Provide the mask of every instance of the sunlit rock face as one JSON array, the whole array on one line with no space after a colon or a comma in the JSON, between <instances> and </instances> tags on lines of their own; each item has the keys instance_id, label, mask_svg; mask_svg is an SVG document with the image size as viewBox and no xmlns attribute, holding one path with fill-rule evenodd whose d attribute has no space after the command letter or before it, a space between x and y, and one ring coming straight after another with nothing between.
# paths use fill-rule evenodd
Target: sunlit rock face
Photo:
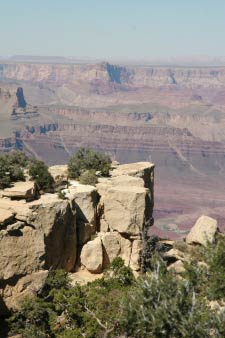
<instances>
[{"instance_id":1,"label":"sunlit rock face","mask_svg":"<svg viewBox=\"0 0 225 338\"><path fill-rule=\"evenodd\" d=\"M50 167L49 171L53 173L57 183L57 189L60 185L64 186L63 191L64 199L60 199L59 193L46 193L40 196L33 194L34 186L33 182L17 182L11 189L0 190L0 314L6 313L8 309L17 309L22 298L39 291L50 269L63 269L69 272L85 271L85 273L100 274L107 268L114 258L121 257L127 266L131 267L134 271L140 271L140 261L143 245L143 234L153 223L152 217L154 201L153 189L154 185L154 164L147 162L141 162L124 165L116 165L112 171L110 177L99 179L97 186L83 185L77 181L71 180L65 185L67 178L65 166Z\"/></svg>"}]
</instances>

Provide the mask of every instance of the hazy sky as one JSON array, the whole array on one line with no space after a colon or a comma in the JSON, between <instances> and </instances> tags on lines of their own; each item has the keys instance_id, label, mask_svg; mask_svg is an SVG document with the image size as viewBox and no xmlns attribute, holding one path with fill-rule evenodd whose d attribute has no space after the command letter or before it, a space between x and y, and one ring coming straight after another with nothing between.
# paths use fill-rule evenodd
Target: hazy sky
<instances>
[{"instance_id":1,"label":"hazy sky","mask_svg":"<svg viewBox=\"0 0 225 338\"><path fill-rule=\"evenodd\" d=\"M225 0L0 0L0 56L6 56L18 54L29 55L46 55L79 56L106 58L118 58L145 59L149 58L191 55L225 56Z\"/></svg>"}]
</instances>

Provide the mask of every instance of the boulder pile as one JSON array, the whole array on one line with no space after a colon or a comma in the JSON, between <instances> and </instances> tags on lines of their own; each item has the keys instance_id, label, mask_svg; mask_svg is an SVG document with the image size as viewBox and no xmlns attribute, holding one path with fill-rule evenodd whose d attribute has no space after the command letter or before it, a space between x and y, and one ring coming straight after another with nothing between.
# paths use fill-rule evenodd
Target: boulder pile
<instances>
[{"instance_id":1,"label":"boulder pile","mask_svg":"<svg viewBox=\"0 0 225 338\"><path fill-rule=\"evenodd\" d=\"M115 257L119 256L123 258L126 264L136 271L140 270L140 257L142 249L142 235L153 222L152 218L154 199L154 165L148 162L140 162L131 164L115 166L109 178L99 179L97 186L82 185L76 181L69 181L68 187L63 190L63 196L56 193L47 193L40 196L36 195L35 185L31 182L18 182L11 188L0 191L0 313L5 314L8 309L17 308L20 302L26 295L38 292L44 281L50 269L64 269L69 272L74 272L84 270L93 274L100 274ZM64 185L67 178L64 166L56 166L51 169L59 187L61 180Z\"/></svg>"}]
</instances>

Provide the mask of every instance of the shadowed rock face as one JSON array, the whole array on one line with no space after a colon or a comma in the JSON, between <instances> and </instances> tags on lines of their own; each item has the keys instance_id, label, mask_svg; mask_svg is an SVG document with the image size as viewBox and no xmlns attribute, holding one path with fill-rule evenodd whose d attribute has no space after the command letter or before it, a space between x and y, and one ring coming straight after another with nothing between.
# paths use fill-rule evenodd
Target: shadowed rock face
<instances>
[{"instance_id":1,"label":"shadowed rock face","mask_svg":"<svg viewBox=\"0 0 225 338\"><path fill-rule=\"evenodd\" d=\"M112 82L119 84L122 84L120 83L124 82L123 75L126 74L126 68L124 67L122 67L111 65L108 63L107 62L106 67L111 83Z\"/></svg>"},{"instance_id":2,"label":"shadowed rock face","mask_svg":"<svg viewBox=\"0 0 225 338\"><path fill-rule=\"evenodd\" d=\"M23 89L22 87L18 87L16 95L17 97L17 104L18 108L26 108L26 104L27 105L25 100L24 98Z\"/></svg>"}]
</instances>

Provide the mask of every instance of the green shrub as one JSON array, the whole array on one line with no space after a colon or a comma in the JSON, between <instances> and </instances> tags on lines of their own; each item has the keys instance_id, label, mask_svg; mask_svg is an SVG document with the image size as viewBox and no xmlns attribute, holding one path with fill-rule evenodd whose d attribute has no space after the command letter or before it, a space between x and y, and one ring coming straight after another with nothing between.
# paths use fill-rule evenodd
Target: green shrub
<instances>
[{"instance_id":1,"label":"green shrub","mask_svg":"<svg viewBox=\"0 0 225 338\"><path fill-rule=\"evenodd\" d=\"M58 193L58 198L62 199L63 200L67 199L66 198L66 193L60 190Z\"/></svg>"},{"instance_id":2,"label":"green shrub","mask_svg":"<svg viewBox=\"0 0 225 338\"><path fill-rule=\"evenodd\" d=\"M8 160L9 164L14 165L19 165L21 167L25 168L29 162L29 160L25 153L21 151L12 151L6 156L8 156Z\"/></svg>"},{"instance_id":3,"label":"green shrub","mask_svg":"<svg viewBox=\"0 0 225 338\"><path fill-rule=\"evenodd\" d=\"M51 189L53 186L54 180L50 173L49 174L48 168L43 161L37 160L33 160L29 167L29 174L31 177L36 183L39 189L46 190Z\"/></svg>"},{"instance_id":4,"label":"green shrub","mask_svg":"<svg viewBox=\"0 0 225 338\"><path fill-rule=\"evenodd\" d=\"M208 267L200 267L195 261L185 265L186 273L180 279L172 272L168 272L165 264L160 256L161 248L155 238L149 245L152 257L150 265L151 269L144 275L135 280L131 269L125 266L123 260L119 257L115 258L101 279L96 280L85 285L79 285L71 286L67 273L62 270L50 271L43 288L38 292L38 296L24 303L21 310L12 315L9 321L12 333L16 334L20 333L24 337L79 338L83 337L90 338L114 338L118 337L137 338L219 338L225 336L224 319L224 313L218 313L211 310L208 306L208 299L213 295L212 299L220 299L224 294L224 237L220 236L216 245L203 249L202 258L206 259ZM156 255L152 252L156 251L160 249Z\"/></svg>"},{"instance_id":5,"label":"green shrub","mask_svg":"<svg viewBox=\"0 0 225 338\"><path fill-rule=\"evenodd\" d=\"M48 275L42 288L40 292L39 291L39 296L46 298L50 297L51 299L51 295L52 291L57 290L61 290L61 289L65 290L69 289L70 285L70 280L66 271L60 269L58 270L53 270L49 271Z\"/></svg>"},{"instance_id":6,"label":"green shrub","mask_svg":"<svg viewBox=\"0 0 225 338\"><path fill-rule=\"evenodd\" d=\"M225 299L225 236L223 235L218 235L217 242L216 244L212 245L210 245L206 252L205 257L206 262L209 266L208 271L208 286L206 289L208 298L213 300L217 299Z\"/></svg>"},{"instance_id":7,"label":"green shrub","mask_svg":"<svg viewBox=\"0 0 225 338\"><path fill-rule=\"evenodd\" d=\"M112 273L112 278L115 279L120 284L124 286L131 285L134 281L134 276L132 271L130 267L125 266L124 261L121 257L117 257L111 262L110 266L110 270Z\"/></svg>"},{"instance_id":8,"label":"green shrub","mask_svg":"<svg viewBox=\"0 0 225 338\"><path fill-rule=\"evenodd\" d=\"M1 177L0 175L0 189L4 189L10 187L11 183L11 181L10 177L6 175L2 175Z\"/></svg>"},{"instance_id":9,"label":"green shrub","mask_svg":"<svg viewBox=\"0 0 225 338\"><path fill-rule=\"evenodd\" d=\"M23 303L20 310L16 313L8 320L11 330L11 334L22 334L22 338L29 338L34 337L43 338L47 337L50 332L50 318L54 315L51 308L51 304L48 303L41 299L37 298L27 298Z\"/></svg>"},{"instance_id":10,"label":"green shrub","mask_svg":"<svg viewBox=\"0 0 225 338\"><path fill-rule=\"evenodd\" d=\"M90 150L91 149L80 148L77 152L70 160L68 164L68 173L70 178L77 178L84 172L88 170L91 170L100 171L102 176L108 176L111 165L111 161L110 157L104 154Z\"/></svg>"},{"instance_id":11,"label":"green shrub","mask_svg":"<svg viewBox=\"0 0 225 338\"><path fill-rule=\"evenodd\" d=\"M194 260L193 258L190 264L185 263L185 272L183 275L195 289L199 293L203 296L211 300L218 300L225 299L225 239L224 235L218 235L216 243L212 244L209 244L206 248L202 247L197 247L193 254ZM199 265L198 262L199 257L201 257L201 261L204 261L203 265Z\"/></svg>"},{"instance_id":12,"label":"green shrub","mask_svg":"<svg viewBox=\"0 0 225 338\"><path fill-rule=\"evenodd\" d=\"M155 270L148 277L139 279L136 285L130 293L124 305L123 318L121 324L120 333L127 337L138 338L147 338L151 337L158 338L172 338L176 337L193 338L211 337L211 333L214 332L213 337L220 337L221 325L217 321L217 317L213 315L207 306L205 301L197 297L194 290L187 281L179 280L171 273L166 273L165 270L160 268L160 263L156 262Z\"/></svg>"},{"instance_id":13,"label":"green shrub","mask_svg":"<svg viewBox=\"0 0 225 338\"><path fill-rule=\"evenodd\" d=\"M10 169L10 176L11 180L15 182L16 181L24 181L25 179L23 169L17 164L10 166L9 171Z\"/></svg>"},{"instance_id":14,"label":"green shrub","mask_svg":"<svg viewBox=\"0 0 225 338\"><path fill-rule=\"evenodd\" d=\"M5 188L10 187L11 183L14 182L18 181L22 181L26 178L24 178L24 174L23 172L26 166L27 166L28 160L25 154L21 152L14 152L6 154L0 156L0 189L4 189Z\"/></svg>"},{"instance_id":15,"label":"green shrub","mask_svg":"<svg viewBox=\"0 0 225 338\"><path fill-rule=\"evenodd\" d=\"M88 185L93 185L97 184L98 180L96 174L94 169L86 171L80 175L79 180L81 184Z\"/></svg>"}]
</instances>

